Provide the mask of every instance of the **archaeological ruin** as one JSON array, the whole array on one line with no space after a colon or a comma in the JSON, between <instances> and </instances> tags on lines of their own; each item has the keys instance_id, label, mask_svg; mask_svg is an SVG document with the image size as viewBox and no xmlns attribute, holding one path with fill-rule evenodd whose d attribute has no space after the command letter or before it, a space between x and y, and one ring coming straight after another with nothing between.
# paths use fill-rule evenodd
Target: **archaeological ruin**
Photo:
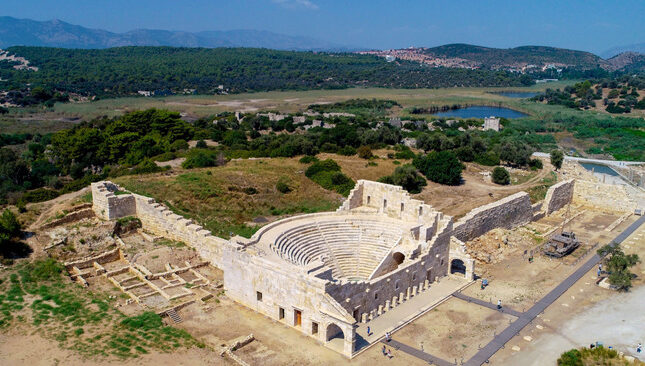
<instances>
[{"instance_id":1,"label":"archaeological ruin","mask_svg":"<svg viewBox=\"0 0 645 366\"><path fill-rule=\"evenodd\" d=\"M223 270L226 295L233 300L270 318L292 327L350 358L357 354L360 335L356 332L358 327L400 307L414 297L433 291L434 283L447 276L464 278L470 282L474 276L474 261L465 250L464 242L497 228L510 228L526 224L557 210L573 199L574 180L564 181L550 188L545 201L532 205L527 193L521 192L498 201L475 209L457 221L419 200L413 199L402 187L369 181L359 180L347 198L336 211L293 216L265 225L249 239L237 236L228 240L216 237L193 221L176 214L151 198L127 192L113 183L106 181L92 184L93 210L100 219L112 220L127 216L137 216L146 232L183 242L195 249L202 259Z\"/></svg>"}]
</instances>

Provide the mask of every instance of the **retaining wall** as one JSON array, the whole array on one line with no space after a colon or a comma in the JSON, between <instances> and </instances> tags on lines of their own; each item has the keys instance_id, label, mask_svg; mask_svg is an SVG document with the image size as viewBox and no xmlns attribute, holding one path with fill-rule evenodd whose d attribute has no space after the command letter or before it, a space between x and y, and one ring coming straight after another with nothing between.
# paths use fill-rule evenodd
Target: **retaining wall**
<instances>
[{"instance_id":1,"label":"retaining wall","mask_svg":"<svg viewBox=\"0 0 645 366\"><path fill-rule=\"evenodd\" d=\"M550 187L546 195L543 205L543 210L547 216L563 207L572 201L574 189L575 184L573 179L568 180L560 182Z\"/></svg>"},{"instance_id":2,"label":"retaining wall","mask_svg":"<svg viewBox=\"0 0 645 366\"><path fill-rule=\"evenodd\" d=\"M501 227L509 229L518 226L524 225L532 221L533 217L533 210L528 193L524 192L518 192L518 193L489 204L474 209L456 223L454 227L453 236L464 242L468 241L480 236L493 229Z\"/></svg>"}]
</instances>

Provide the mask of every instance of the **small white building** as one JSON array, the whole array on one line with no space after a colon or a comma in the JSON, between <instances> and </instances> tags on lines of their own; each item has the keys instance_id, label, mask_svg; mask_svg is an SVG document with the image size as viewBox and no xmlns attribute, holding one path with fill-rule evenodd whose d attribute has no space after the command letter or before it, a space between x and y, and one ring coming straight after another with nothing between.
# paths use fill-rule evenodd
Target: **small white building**
<instances>
[{"instance_id":1,"label":"small white building","mask_svg":"<svg viewBox=\"0 0 645 366\"><path fill-rule=\"evenodd\" d=\"M485 117L483 126L482 126L484 131L489 130L493 130L497 132L499 132L500 128L500 118L492 116L490 117Z\"/></svg>"}]
</instances>

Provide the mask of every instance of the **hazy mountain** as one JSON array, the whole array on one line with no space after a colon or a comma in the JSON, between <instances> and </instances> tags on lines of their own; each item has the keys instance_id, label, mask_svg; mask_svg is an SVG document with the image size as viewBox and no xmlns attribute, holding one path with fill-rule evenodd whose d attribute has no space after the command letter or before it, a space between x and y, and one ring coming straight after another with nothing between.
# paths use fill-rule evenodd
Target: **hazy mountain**
<instances>
[{"instance_id":1,"label":"hazy mountain","mask_svg":"<svg viewBox=\"0 0 645 366\"><path fill-rule=\"evenodd\" d=\"M87 28L58 20L46 21L38 21L2 16L0 20L0 48L19 45L70 48L105 48L123 46L163 46L186 47L253 47L283 50L348 50L348 47L316 39L304 37L294 37L265 31L245 30L192 32L141 29L122 33L116 33L103 30Z\"/></svg>"},{"instance_id":2,"label":"hazy mountain","mask_svg":"<svg viewBox=\"0 0 645 366\"><path fill-rule=\"evenodd\" d=\"M643 54L645 54L645 43L634 44L630 45L615 47L605 51L600 54L601 57L608 59L625 52L633 52Z\"/></svg>"}]
</instances>

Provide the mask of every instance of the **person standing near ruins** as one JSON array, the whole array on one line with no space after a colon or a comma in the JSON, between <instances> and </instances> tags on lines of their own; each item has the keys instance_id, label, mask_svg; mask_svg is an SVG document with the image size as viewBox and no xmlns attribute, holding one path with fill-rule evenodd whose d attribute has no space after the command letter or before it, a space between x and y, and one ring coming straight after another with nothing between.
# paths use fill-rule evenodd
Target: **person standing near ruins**
<instances>
[{"instance_id":1,"label":"person standing near ruins","mask_svg":"<svg viewBox=\"0 0 645 366\"><path fill-rule=\"evenodd\" d=\"M502 307L501 303L501 299L499 299L497 303L497 309L501 309Z\"/></svg>"}]
</instances>

